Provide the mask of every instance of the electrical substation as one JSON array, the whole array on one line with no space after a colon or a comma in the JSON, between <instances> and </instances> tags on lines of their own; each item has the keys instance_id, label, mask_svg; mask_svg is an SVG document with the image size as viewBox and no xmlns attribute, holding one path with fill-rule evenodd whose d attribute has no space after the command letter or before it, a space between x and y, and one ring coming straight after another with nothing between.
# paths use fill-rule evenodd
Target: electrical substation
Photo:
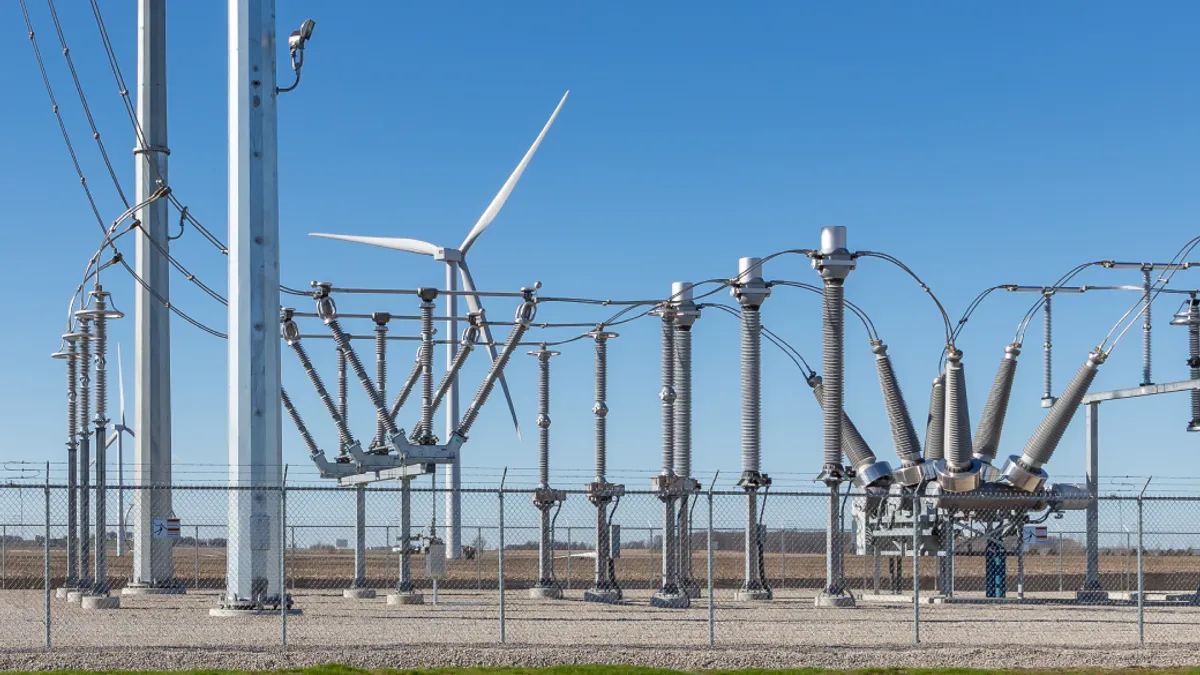
<instances>
[{"instance_id":1,"label":"electrical substation","mask_svg":"<svg viewBox=\"0 0 1200 675\"><path fill-rule=\"evenodd\" d=\"M868 606L912 605L918 642L921 606L1026 606L1036 601L1082 611L1137 603L1139 632L1145 603L1193 614L1200 605L1200 582L1151 594L1143 584L1142 492L1137 494L1137 586L1113 587L1112 553L1101 517L1100 408L1121 400L1188 392L1192 400L1180 434L1200 431L1200 291L1177 288L1200 236L1158 262L1097 261L1078 265L1050 284L987 287L956 319L915 270L890 253L855 248L847 226L797 227L795 248L730 259L727 269L695 269L691 280L665 279L636 299L561 296L531 268L526 286L502 289L476 280L467 261L500 212L560 116L570 114L565 93L495 197L456 247L391 236L313 233L341 272L298 289L280 284L277 108L280 95L320 83L299 78L317 24L308 19L287 40L294 80L284 88L276 80L274 0L232 0L229 11L229 245L188 216L167 182L165 1L139 0L137 105L124 96L136 124L137 194L117 220L101 223L105 234L75 293L57 352L66 377L65 485L45 484L46 645L50 641L52 577L62 607L108 611L112 621L132 613L129 603L203 603L214 624L230 617L280 617L286 645L289 616L310 620L308 600L346 621L446 616L498 594L499 637L506 641L507 590L564 625L574 611L601 620L674 616L706 626L711 647L718 604L754 621L844 616ZM228 297L207 290L229 307L227 334L187 320L228 342L228 473L219 489L220 523L180 523L182 484L172 477L171 340L171 269L207 289L170 255L169 215L173 206L228 257ZM903 390L892 355L864 306L845 298L865 265L886 266L930 299L945 334L936 354L896 354L895 359L938 358L938 371ZM723 353L738 369L739 408L724 412L740 426L740 448L720 450L740 474L709 476L693 469L693 440L718 421L693 416L694 342L720 313L738 320L738 342ZM489 439L475 425L486 409L522 434L515 401L536 401L536 485L530 490L497 490L464 488L462 467L481 457ZM624 375L623 355L654 348L661 367L656 394L632 405L655 406L662 430L639 466L609 464L609 430L626 422L610 409L610 385ZM763 345L780 351L803 372L803 404L819 408L820 431L799 436L794 453L763 458L763 428L790 422L763 413ZM1100 293L1128 296L1130 308L1089 352L1066 355L1077 370L1062 388L1053 387L1053 308L1077 296ZM1004 293L1030 301L1014 332L971 368L994 378L973 427L960 334L987 297ZM591 387L594 471L572 484L551 474L567 451L552 435L552 418L566 407L561 393ZM432 259L446 275L440 287L354 286L354 243ZM1034 542L1053 536L1046 527L1075 514L1081 519L1082 579L1064 583L1062 533L1058 533L1058 588L1051 598L1026 597ZM132 427L109 419L110 322L133 321L136 338ZM1028 439L1003 435L1021 359L1032 358L1037 322L1041 322L1041 421ZM802 310L822 335L816 368L781 334L763 327L795 290L820 296L820 310ZM1156 383L1151 366L1154 319L1187 332L1186 378ZM1129 331L1141 331L1141 370L1126 388L1094 392L1093 381ZM325 493L353 499L353 520L297 504L287 472L320 478ZM1053 481L1077 469L1054 459L1068 427L1078 416L1085 428L1085 482ZM336 597L301 594L295 568L304 557L323 571L338 565ZM846 411L847 396L886 422L893 448L872 448ZM773 580L788 580L787 535L804 538L815 574L786 589ZM506 541L514 512L529 518L529 571L516 574ZM119 310L107 269L126 266L137 281L131 316ZM112 480L108 452L128 435L134 445L134 476ZM846 361L873 362L879 394L847 388ZM287 467L283 451L283 425L294 427L312 465ZM203 554L221 568L213 597L198 599ZM815 486L799 494L773 488L772 475L803 473ZM297 545L297 528L340 527L334 547L310 534L309 550ZM586 359L593 371L589 383L555 375L568 358ZM625 326L635 321L657 322L658 345L637 344ZM1084 271L1141 278L1138 284L1077 285ZM819 516L786 519L779 505L789 498L819 506ZM536 387L509 386L514 368L536 374ZM714 527L714 495L736 522ZM312 389L302 395L282 387L286 371ZM136 262L131 267L115 245L136 239ZM61 555L51 554L51 520L63 534ZM61 489L66 507L51 517L51 489ZM909 401L930 401L923 429ZM583 323L555 316L565 308L590 314ZM366 409L373 424L355 425L351 409ZM1183 304L1163 321L1163 297ZM472 515L463 498L492 501ZM313 354L331 354L337 359L332 373ZM190 554L176 540L192 525ZM114 544L123 580L109 569ZM406 266L429 262L402 254ZM718 579L722 561L735 572ZM468 378L468 362L485 374ZM960 584L969 566L973 586Z\"/></svg>"}]
</instances>

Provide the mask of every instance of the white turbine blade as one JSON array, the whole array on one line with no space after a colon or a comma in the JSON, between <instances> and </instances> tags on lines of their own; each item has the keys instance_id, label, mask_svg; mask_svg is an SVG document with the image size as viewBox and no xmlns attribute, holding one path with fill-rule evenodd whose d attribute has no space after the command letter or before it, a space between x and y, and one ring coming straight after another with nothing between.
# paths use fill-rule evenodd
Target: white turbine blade
<instances>
[{"instance_id":1,"label":"white turbine blade","mask_svg":"<svg viewBox=\"0 0 1200 675\"><path fill-rule=\"evenodd\" d=\"M525 155L466 237L460 249L465 254L480 235L490 224L504 204L522 175L525 169L562 108L569 94L569 89L564 95L541 131Z\"/></svg>"},{"instance_id":2,"label":"white turbine blade","mask_svg":"<svg viewBox=\"0 0 1200 675\"><path fill-rule=\"evenodd\" d=\"M433 244L419 240L404 238L378 237L368 236L345 235L321 233L310 233L310 236L322 238L366 244L379 247L433 256L437 253L439 247Z\"/></svg>"},{"instance_id":3,"label":"white turbine blade","mask_svg":"<svg viewBox=\"0 0 1200 675\"><path fill-rule=\"evenodd\" d=\"M519 422L514 403L505 378L502 373L498 379L508 404L515 430L519 440L523 440L520 429ZM497 352L490 328L485 321L481 326L481 331L493 364L497 358ZM475 292L476 288L465 260L458 264L465 291L469 293ZM465 295L469 309L473 313L482 311L482 306L477 295Z\"/></svg>"},{"instance_id":4,"label":"white turbine blade","mask_svg":"<svg viewBox=\"0 0 1200 675\"><path fill-rule=\"evenodd\" d=\"M119 432L107 437L105 445L105 449L108 449L120 436L120 432Z\"/></svg>"}]
</instances>

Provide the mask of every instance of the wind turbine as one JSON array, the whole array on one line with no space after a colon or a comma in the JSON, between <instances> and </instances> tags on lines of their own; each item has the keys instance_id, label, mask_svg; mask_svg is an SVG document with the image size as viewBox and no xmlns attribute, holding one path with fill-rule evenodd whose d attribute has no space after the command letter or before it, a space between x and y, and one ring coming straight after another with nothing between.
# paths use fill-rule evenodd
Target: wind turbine
<instances>
[{"instance_id":1,"label":"wind turbine","mask_svg":"<svg viewBox=\"0 0 1200 675\"><path fill-rule=\"evenodd\" d=\"M500 211L561 110L569 94L568 89L529 149L458 248L439 246L422 240L402 238L314 233L310 236L353 242L430 256L435 260L446 263L446 281L448 290L455 292L460 275L470 313L482 317L484 310L478 296L473 294L477 288L466 261L467 252ZM461 486L461 460L456 457L446 481L451 492L447 494L448 520L447 555L457 559L461 550L458 491ZM457 350L457 324L459 320L456 295L449 295L447 301L447 324L449 336L449 347L447 351L447 364L453 363ZM451 383L447 409L447 435L458 426L459 394L457 381ZM517 436L521 437L518 418L506 379L501 374L499 381L508 404ZM486 323L481 323L481 330L493 363L498 355L490 328Z\"/></svg>"},{"instance_id":2,"label":"wind turbine","mask_svg":"<svg viewBox=\"0 0 1200 675\"><path fill-rule=\"evenodd\" d=\"M126 516L124 507L123 456L123 437L127 433L131 438L135 436L133 430L127 426L125 415L125 403L120 345L117 345L119 403L120 421L113 426L116 433L107 439L106 450L115 441L118 446L118 531L117 556L123 556L126 533Z\"/></svg>"}]
</instances>

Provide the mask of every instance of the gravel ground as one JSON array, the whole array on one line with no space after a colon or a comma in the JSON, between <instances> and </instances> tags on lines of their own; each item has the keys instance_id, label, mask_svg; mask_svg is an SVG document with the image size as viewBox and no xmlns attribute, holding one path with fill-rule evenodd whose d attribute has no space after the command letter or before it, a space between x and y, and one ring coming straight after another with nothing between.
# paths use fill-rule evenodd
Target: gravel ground
<instances>
[{"instance_id":1,"label":"gravel ground","mask_svg":"<svg viewBox=\"0 0 1200 675\"><path fill-rule=\"evenodd\" d=\"M565 601L530 601L520 589L507 596L507 645L500 646L496 593L460 592L440 594L439 605L388 607L382 592L376 600L347 601L338 593L296 595L304 615L288 617L288 650L281 650L279 617L209 618L216 594L123 598L120 611L86 612L57 599L52 601L53 652L42 652L42 597L39 591L10 591L0 594L0 669L265 669L335 662L362 667L513 665L540 666L567 663L625 663L683 669L814 666L840 668L877 667L1076 668L1080 667L1193 666L1200 664L1200 607L1149 607L1146 611L1146 649L1137 648L1136 610L1130 606L1081 607L1034 605L922 605L921 646L912 646L912 606L863 604L853 610L814 609L811 594L786 594L765 605L735 603L719 592L715 631L717 648L709 650L706 600L685 611L654 610L647 606L648 592L632 592L627 604L612 608L578 601L579 591L569 592Z\"/></svg>"}]
</instances>

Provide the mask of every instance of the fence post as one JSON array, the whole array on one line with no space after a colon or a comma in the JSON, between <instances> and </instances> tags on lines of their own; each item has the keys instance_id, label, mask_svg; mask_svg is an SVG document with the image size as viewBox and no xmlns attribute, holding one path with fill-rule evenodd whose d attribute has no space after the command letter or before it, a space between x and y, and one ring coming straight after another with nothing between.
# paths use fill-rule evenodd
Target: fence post
<instances>
[{"instance_id":1,"label":"fence post","mask_svg":"<svg viewBox=\"0 0 1200 675\"><path fill-rule=\"evenodd\" d=\"M780 529L780 550L781 556L780 579L780 585L786 587L786 529Z\"/></svg>"},{"instance_id":2,"label":"fence post","mask_svg":"<svg viewBox=\"0 0 1200 675\"><path fill-rule=\"evenodd\" d=\"M384 570L383 579L384 577L385 584L390 585L390 554L392 545L390 535L390 525L385 525L385 544L384 549L385 553Z\"/></svg>"},{"instance_id":3,"label":"fence post","mask_svg":"<svg viewBox=\"0 0 1200 675\"><path fill-rule=\"evenodd\" d=\"M280 485L280 504L279 517L280 525L278 533L279 540L278 544L279 566L279 604L281 616L281 647L287 649L287 623L289 595L287 591L287 544L286 540L287 530L287 491L286 486L287 466L285 464Z\"/></svg>"},{"instance_id":4,"label":"fence post","mask_svg":"<svg viewBox=\"0 0 1200 675\"><path fill-rule=\"evenodd\" d=\"M1143 552L1144 548L1143 531L1144 502L1143 497L1152 477L1147 480L1137 499L1138 514L1137 523L1137 574L1138 596L1138 638L1140 647L1144 647L1144 597L1145 593L1144 582Z\"/></svg>"},{"instance_id":5,"label":"fence post","mask_svg":"<svg viewBox=\"0 0 1200 675\"><path fill-rule=\"evenodd\" d=\"M499 532L498 565L499 613L500 643L504 644L506 640L505 611L505 588L504 565L505 528L504 521L504 482L506 478L507 467L505 467L498 495L499 503Z\"/></svg>"},{"instance_id":6,"label":"fence post","mask_svg":"<svg viewBox=\"0 0 1200 675\"><path fill-rule=\"evenodd\" d=\"M572 581L572 545L571 541L572 533L572 528L568 523L567 528L567 556L566 560L567 572L567 582L566 586L569 591L571 589Z\"/></svg>"},{"instance_id":7,"label":"fence post","mask_svg":"<svg viewBox=\"0 0 1200 675\"><path fill-rule=\"evenodd\" d=\"M199 531L199 525L194 525L194 585L196 589L199 589L200 583L199 548L200 544Z\"/></svg>"},{"instance_id":8,"label":"fence post","mask_svg":"<svg viewBox=\"0 0 1200 675\"><path fill-rule=\"evenodd\" d=\"M1058 538L1059 538L1058 557L1058 575L1059 587L1058 589L1060 593L1064 591L1063 572L1063 533L1060 531Z\"/></svg>"},{"instance_id":9,"label":"fence post","mask_svg":"<svg viewBox=\"0 0 1200 675\"><path fill-rule=\"evenodd\" d=\"M710 648L714 646L715 640L715 608L714 585L714 561L713 538L713 490L716 480L716 476L714 476L713 482L710 486L707 496L708 515L707 528L707 582L708 624L708 643Z\"/></svg>"},{"instance_id":10,"label":"fence post","mask_svg":"<svg viewBox=\"0 0 1200 675\"><path fill-rule=\"evenodd\" d=\"M914 644L920 644L920 601L919 588L920 582L919 559L920 507L920 494L914 490L912 515L913 533L912 543L913 555L912 565L913 587L913 636Z\"/></svg>"},{"instance_id":11,"label":"fence post","mask_svg":"<svg viewBox=\"0 0 1200 675\"><path fill-rule=\"evenodd\" d=\"M7 524L0 527L0 589L7 589Z\"/></svg>"},{"instance_id":12,"label":"fence post","mask_svg":"<svg viewBox=\"0 0 1200 675\"><path fill-rule=\"evenodd\" d=\"M476 552L477 584L477 589L482 591L482 557L484 546L483 547L482 528L480 525L477 529L477 544L478 544Z\"/></svg>"},{"instance_id":13,"label":"fence post","mask_svg":"<svg viewBox=\"0 0 1200 675\"><path fill-rule=\"evenodd\" d=\"M50 500L49 469L49 462L46 467L46 482L44 490L45 500L44 527L44 545L43 550L44 562L44 647L47 652L51 650L51 573L50 550L50 515L51 511Z\"/></svg>"}]
</instances>

